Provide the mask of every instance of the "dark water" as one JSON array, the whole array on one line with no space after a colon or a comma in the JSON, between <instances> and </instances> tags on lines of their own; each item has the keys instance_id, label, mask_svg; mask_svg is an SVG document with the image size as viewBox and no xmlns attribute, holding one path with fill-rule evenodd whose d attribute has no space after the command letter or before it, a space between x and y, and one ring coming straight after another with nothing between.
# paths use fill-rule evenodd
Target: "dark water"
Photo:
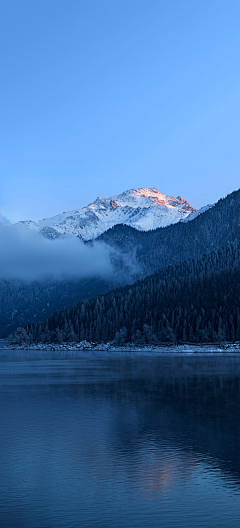
<instances>
[{"instance_id":1,"label":"dark water","mask_svg":"<svg viewBox=\"0 0 240 528\"><path fill-rule=\"evenodd\" d=\"M240 357L209 357L189 356L181 357L92 354L86 353L62 353L30 352L0 352L0 528L17 527L31 528L126 527L231 528L240 527Z\"/></svg>"}]
</instances>

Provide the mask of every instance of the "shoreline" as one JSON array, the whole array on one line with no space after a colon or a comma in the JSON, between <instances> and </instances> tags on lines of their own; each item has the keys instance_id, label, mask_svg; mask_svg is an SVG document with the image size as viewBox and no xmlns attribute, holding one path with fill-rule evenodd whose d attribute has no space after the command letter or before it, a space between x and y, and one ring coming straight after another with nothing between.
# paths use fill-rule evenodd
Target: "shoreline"
<instances>
[{"instance_id":1,"label":"shoreline","mask_svg":"<svg viewBox=\"0 0 240 528\"><path fill-rule=\"evenodd\" d=\"M137 353L141 352L166 355L169 354L189 355L218 354L240 354L240 343L204 344L189 343L176 345L175 344L143 345L138 345L132 343L120 346L121 345L114 345L109 343L105 344L100 344L84 342L74 343L76 342L59 344L40 343L28 345L24 344L6 344L6 340L5 343L0 345L0 350L9 351L13 350L32 351L62 351L103 352L137 352Z\"/></svg>"}]
</instances>

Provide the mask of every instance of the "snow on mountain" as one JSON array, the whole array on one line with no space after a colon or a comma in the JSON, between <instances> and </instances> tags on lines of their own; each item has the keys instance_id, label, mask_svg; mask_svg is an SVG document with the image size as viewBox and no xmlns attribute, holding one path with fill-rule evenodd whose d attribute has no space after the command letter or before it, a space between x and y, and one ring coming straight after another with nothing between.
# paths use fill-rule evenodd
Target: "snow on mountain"
<instances>
[{"instance_id":1,"label":"snow on mountain","mask_svg":"<svg viewBox=\"0 0 240 528\"><path fill-rule=\"evenodd\" d=\"M48 238L54 239L60 235L73 235L81 237L84 240L90 240L95 238L110 228L117 224L125 224L140 230L146 231L160 227L165 227L185 219L197 211L185 200L180 196L175 198L161 194L156 188L141 188L126 191L119 195L108 198L107 199L98 197L94 202L83 208L68 212L46 219L36 222L30 221L18 222L18 226L26 227L40 232Z\"/></svg>"},{"instance_id":2,"label":"snow on mountain","mask_svg":"<svg viewBox=\"0 0 240 528\"><path fill-rule=\"evenodd\" d=\"M197 217L201 214L207 211L212 208L215 204L209 204L205 206L204 206L187 217L181 220L182 222L186 222L194 220Z\"/></svg>"}]
</instances>

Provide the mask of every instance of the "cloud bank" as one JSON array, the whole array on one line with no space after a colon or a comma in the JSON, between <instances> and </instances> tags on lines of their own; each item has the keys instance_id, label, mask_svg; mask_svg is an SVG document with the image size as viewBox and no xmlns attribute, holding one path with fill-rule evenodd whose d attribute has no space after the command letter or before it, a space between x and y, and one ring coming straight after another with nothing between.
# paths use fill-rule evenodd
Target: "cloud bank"
<instances>
[{"instance_id":1,"label":"cloud bank","mask_svg":"<svg viewBox=\"0 0 240 528\"><path fill-rule=\"evenodd\" d=\"M51 278L58 279L74 277L89 277L98 275L104 277L110 276L112 273L109 250L105 245L98 243L91 245L86 245L79 239L75 237L64 237L53 240L46 239L42 235L27 229L20 230L13 226L8 226L0 225L0 278L5 279L11 279L15 278L25 280L30 280Z\"/></svg>"}]
</instances>

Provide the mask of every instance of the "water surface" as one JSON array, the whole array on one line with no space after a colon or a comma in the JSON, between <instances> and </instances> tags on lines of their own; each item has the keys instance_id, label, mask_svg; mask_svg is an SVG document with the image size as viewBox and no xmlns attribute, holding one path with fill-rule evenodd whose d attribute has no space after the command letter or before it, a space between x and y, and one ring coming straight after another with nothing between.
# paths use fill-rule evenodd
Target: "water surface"
<instances>
[{"instance_id":1,"label":"water surface","mask_svg":"<svg viewBox=\"0 0 240 528\"><path fill-rule=\"evenodd\" d=\"M181 356L78 352L0 351L0 526L19 528L137 527L142 528L170 527L187 528L199 527L234 528L240 526L240 361L238 356Z\"/></svg>"}]
</instances>

